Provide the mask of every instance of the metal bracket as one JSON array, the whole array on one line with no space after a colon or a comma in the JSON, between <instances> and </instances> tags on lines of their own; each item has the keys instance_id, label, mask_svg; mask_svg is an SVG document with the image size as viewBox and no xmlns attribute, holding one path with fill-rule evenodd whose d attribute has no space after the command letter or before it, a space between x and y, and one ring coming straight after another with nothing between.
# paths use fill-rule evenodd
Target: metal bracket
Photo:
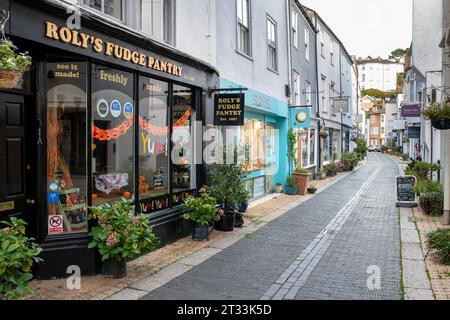
<instances>
[{"instance_id":1,"label":"metal bracket","mask_svg":"<svg viewBox=\"0 0 450 320\"><path fill-rule=\"evenodd\" d=\"M5 26L7 21L9 20L10 16L10 12L4 9L1 9L0 12L0 28L3 41L4 40L6 40L5 31Z\"/></svg>"},{"instance_id":2,"label":"metal bracket","mask_svg":"<svg viewBox=\"0 0 450 320\"><path fill-rule=\"evenodd\" d=\"M224 92L237 91L241 92L243 91L247 91L250 89L246 88L222 88L220 89L208 89L208 96L211 97L213 93L218 92Z\"/></svg>"}]
</instances>

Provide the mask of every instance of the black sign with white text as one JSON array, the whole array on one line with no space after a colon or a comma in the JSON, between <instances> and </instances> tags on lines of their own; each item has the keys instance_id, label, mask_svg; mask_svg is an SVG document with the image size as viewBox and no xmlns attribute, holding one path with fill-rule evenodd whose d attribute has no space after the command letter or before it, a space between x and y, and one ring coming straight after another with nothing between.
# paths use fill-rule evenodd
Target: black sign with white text
<instances>
[{"instance_id":1,"label":"black sign with white text","mask_svg":"<svg viewBox=\"0 0 450 320\"><path fill-rule=\"evenodd\" d=\"M214 113L214 125L219 126L243 126L244 124L245 95L241 93L239 94L219 94L215 96Z\"/></svg>"}]
</instances>

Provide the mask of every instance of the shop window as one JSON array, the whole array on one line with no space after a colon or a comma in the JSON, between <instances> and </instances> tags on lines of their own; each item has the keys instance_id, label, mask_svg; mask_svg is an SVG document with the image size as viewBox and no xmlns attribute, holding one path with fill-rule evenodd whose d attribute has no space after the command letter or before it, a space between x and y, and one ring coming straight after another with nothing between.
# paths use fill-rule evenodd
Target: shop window
<instances>
[{"instance_id":1,"label":"shop window","mask_svg":"<svg viewBox=\"0 0 450 320\"><path fill-rule=\"evenodd\" d=\"M169 163L168 144L169 134L168 130L169 126L169 87L168 83L159 81L145 77L141 77L139 87L140 92L139 117L139 188L140 212L149 213L168 208L169 204Z\"/></svg>"},{"instance_id":2,"label":"shop window","mask_svg":"<svg viewBox=\"0 0 450 320\"><path fill-rule=\"evenodd\" d=\"M86 170L87 148L86 144L87 138L87 99L86 92L87 82L86 63L82 62L60 62L47 63L47 83L48 87L47 98L47 190L48 232L51 235L66 233L88 232L87 216L87 191Z\"/></svg>"},{"instance_id":3,"label":"shop window","mask_svg":"<svg viewBox=\"0 0 450 320\"><path fill-rule=\"evenodd\" d=\"M124 2L123 0L84 0L84 4L101 12L107 15L111 16L120 20L123 20Z\"/></svg>"},{"instance_id":4,"label":"shop window","mask_svg":"<svg viewBox=\"0 0 450 320\"><path fill-rule=\"evenodd\" d=\"M133 93L134 76L130 73L99 65L92 65L92 154L92 204L97 205L125 198L134 198L134 122L135 118L134 113L135 109Z\"/></svg>"},{"instance_id":5,"label":"shop window","mask_svg":"<svg viewBox=\"0 0 450 320\"><path fill-rule=\"evenodd\" d=\"M243 145L245 152L245 163L243 167L245 171L252 171L261 170L265 168L266 149L265 141L264 132L265 127L264 122L256 120L246 119L243 127L241 127L241 145Z\"/></svg>"},{"instance_id":6,"label":"shop window","mask_svg":"<svg viewBox=\"0 0 450 320\"><path fill-rule=\"evenodd\" d=\"M309 165L312 166L316 165L316 143L317 139L316 134L316 129L310 129L309 136L310 136L309 145L310 146L309 153Z\"/></svg>"},{"instance_id":7,"label":"shop window","mask_svg":"<svg viewBox=\"0 0 450 320\"><path fill-rule=\"evenodd\" d=\"M173 173L172 177L173 205L178 205L182 204L185 197L196 189L196 167L194 159L195 153L195 141L194 137L195 127L195 111L193 107L194 96L192 89L174 84L173 89L172 124L172 163Z\"/></svg>"}]
</instances>

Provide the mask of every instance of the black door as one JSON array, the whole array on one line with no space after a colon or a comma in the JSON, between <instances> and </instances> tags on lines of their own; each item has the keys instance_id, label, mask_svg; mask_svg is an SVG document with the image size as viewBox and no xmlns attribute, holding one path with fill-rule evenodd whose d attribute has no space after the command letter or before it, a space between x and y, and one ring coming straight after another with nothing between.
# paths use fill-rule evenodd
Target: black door
<instances>
[{"instance_id":1,"label":"black door","mask_svg":"<svg viewBox=\"0 0 450 320\"><path fill-rule=\"evenodd\" d=\"M35 199L31 190L27 190L27 174L31 173L30 159L27 159L27 150L26 141L28 127L26 115L27 110L24 97L19 95L0 93L0 221L8 220L12 216L23 219L30 223L27 213L35 210ZM28 153L31 154L29 149Z\"/></svg>"}]
</instances>

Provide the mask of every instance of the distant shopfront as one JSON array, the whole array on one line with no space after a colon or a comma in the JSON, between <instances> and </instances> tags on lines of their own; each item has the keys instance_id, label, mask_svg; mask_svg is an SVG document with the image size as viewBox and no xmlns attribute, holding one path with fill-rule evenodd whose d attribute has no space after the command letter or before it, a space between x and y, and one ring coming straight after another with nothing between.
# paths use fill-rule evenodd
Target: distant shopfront
<instances>
[{"instance_id":1,"label":"distant shopfront","mask_svg":"<svg viewBox=\"0 0 450 320\"><path fill-rule=\"evenodd\" d=\"M244 125L239 127L234 127L237 132L235 141L242 149L244 153L244 162L243 167L247 172L247 189L250 191L252 198L258 198L273 192L277 183L285 183L287 175L288 166L286 157L287 151L288 105L281 101L250 89L245 92L245 116ZM221 88L239 88L241 86L221 78L220 84Z\"/></svg>"},{"instance_id":2,"label":"distant shopfront","mask_svg":"<svg viewBox=\"0 0 450 320\"><path fill-rule=\"evenodd\" d=\"M0 212L0 221L12 216L23 217L29 224L29 232L43 248L44 263L39 266L38 275L43 278L65 276L68 265L80 265L83 274L94 274L98 269L98 257L94 250L87 250L90 228L87 207L111 202L123 198L133 199L139 212L148 214L163 245L189 233L188 227L181 217L181 205L186 197L194 194L204 182L204 169L194 157L203 146L193 138L202 129L197 122L204 120L206 105L212 106L212 101L203 92L218 85L217 71L170 49L160 48L149 51L142 41L119 29L107 32L100 21L82 20L83 29L75 31L65 28L65 10L51 6L1 1L0 6L11 11L7 32L22 51L29 51L33 58L34 68L15 89L0 91L1 110L9 114L8 123L0 122L0 126L12 128L17 137L5 139L9 146L6 163L0 162L2 172L12 167L11 178L1 182L0 202L14 203L11 210Z\"/></svg>"}]
</instances>

